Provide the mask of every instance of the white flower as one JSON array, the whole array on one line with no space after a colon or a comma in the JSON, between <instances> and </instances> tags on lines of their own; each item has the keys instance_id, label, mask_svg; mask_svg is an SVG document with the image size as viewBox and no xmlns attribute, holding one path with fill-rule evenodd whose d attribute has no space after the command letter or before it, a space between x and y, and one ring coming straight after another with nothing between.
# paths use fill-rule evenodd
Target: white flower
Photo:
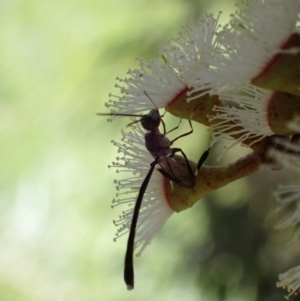
<instances>
[{"instance_id":1,"label":"white flower","mask_svg":"<svg viewBox=\"0 0 300 301\"><path fill-rule=\"evenodd\" d=\"M277 287L282 287L283 289L287 289L289 295L284 298L288 299L294 295L298 295L300 291L300 266L298 266L296 267L291 269L284 273L279 275L279 280L280 280L277 284L276 283Z\"/></svg>"},{"instance_id":2,"label":"white flower","mask_svg":"<svg viewBox=\"0 0 300 301\"><path fill-rule=\"evenodd\" d=\"M171 102L182 94L186 92L188 88L186 86L179 74L163 61L157 59L153 59L149 63L142 60L139 61L140 66L140 70L129 70L128 73L130 77L123 79L117 78L120 84L116 84L116 87L120 89L122 96L112 95L109 96L113 98L106 103L106 107L110 108L113 113L126 114L139 114L142 112L158 108L165 108Z\"/></svg>"},{"instance_id":3,"label":"white flower","mask_svg":"<svg viewBox=\"0 0 300 301\"><path fill-rule=\"evenodd\" d=\"M299 203L297 207L295 210L294 210L288 215L284 218L280 220L281 221L277 223L274 228L279 230L284 229L288 227L290 227L299 223L300 219L300 212ZM294 239L293 241L295 241ZM298 185L299 187L299 184Z\"/></svg>"},{"instance_id":4,"label":"white flower","mask_svg":"<svg viewBox=\"0 0 300 301\"><path fill-rule=\"evenodd\" d=\"M208 90L210 81L214 76L216 71L214 65L218 57L223 55L223 51L216 41L216 33L218 26L218 18L214 19L212 15L208 15L202 21L198 22L194 21L183 27L182 32L179 37L172 40L165 44L159 51L164 60L154 59L148 62L139 59L140 69L132 70L128 71L129 77L124 79L118 78L119 83L115 86L119 88L122 96L110 95L111 98L106 105L113 113L126 114L139 114L144 111L156 108L165 108L182 95L189 92L200 81L206 85ZM190 99L206 93L201 90L201 94L193 95Z\"/></svg>"},{"instance_id":5,"label":"white flower","mask_svg":"<svg viewBox=\"0 0 300 301\"><path fill-rule=\"evenodd\" d=\"M299 224L300 220L300 176L298 181L294 181L280 185L274 194L276 198L278 206L278 210L280 210L290 207L290 212L275 225L275 229L282 229L293 226ZM267 155L276 161L283 166L292 170L295 171L296 177L298 173L300 175L300 145L294 142L281 138L273 139L274 146L268 151ZM294 242L298 236L298 232L294 237ZM291 124L295 126L294 122ZM292 204L294 206L290 206Z\"/></svg>"},{"instance_id":6,"label":"white flower","mask_svg":"<svg viewBox=\"0 0 300 301\"><path fill-rule=\"evenodd\" d=\"M293 181L295 182L290 182L285 184L279 185L278 189L274 192L274 195L277 201L279 208L282 209L286 208L287 206L296 201L300 200L300 181Z\"/></svg>"},{"instance_id":7,"label":"white flower","mask_svg":"<svg viewBox=\"0 0 300 301\"><path fill-rule=\"evenodd\" d=\"M260 73L264 67L268 64L274 55L279 53L283 45L290 37L293 33L297 32L296 24L299 19L300 4L299 0L250 0L236 4L240 11L233 15L231 21L231 28L226 27L219 37L223 42L222 44L228 48L230 52L230 61L234 62L235 66L231 65L225 66L231 68L230 72L234 79L245 81L251 79ZM234 68L240 64L240 68ZM226 71L229 72L228 68Z\"/></svg>"},{"instance_id":8,"label":"white flower","mask_svg":"<svg viewBox=\"0 0 300 301\"><path fill-rule=\"evenodd\" d=\"M231 21L221 29L219 23L219 14L216 19L211 15L207 15L199 22L194 21L183 27L179 36L166 43L159 51L163 59L153 59L148 62L139 59L140 68L128 71L129 77L122 79L118 77L116 87L120 89L121 96L113 95L106 105L112 113L127 114L140 114L145 111L156 108L165 108L182 95L186 94L189 100L195 99L207 93L218 94L226 88L248 83L262 72L277 54L283 52L282 48L292 34L297 32L296 24L299 20L300 0L247 0L237 4L239 10L236 14L231 16Z\"/></svg>"},{"instance_id":9,"label":"white flower","mask_svg":"<svg viewBox=\"0 0 300 301\"><path fill-rule=\"evenodd\" d=\"M169 41L163 50L161 50L169 65L180 74L180 76L189 88L190 90L197 85L201 85L203 90L198 93L190 96L189 100L204 95L209 89L213 88L210 85L212 80L215 76L216 71L215 62L224 55L224 50L220 48L220 45L216 39L219 26L220 28L219 21L220 12L216 19L211 15L206 15L201 21L193 21L183 27L179 37Z\"/></svg>"},{"instance_id":10,"label":"white flower","mask_svg":"<svg viewBox=\"0 0 300 301\"><path fill-rule=\"evenodd\" d=\"M209 120L212 122L211 129L215 136L214 140L223 139L234 139L228 135L234 136L238 141L242 143L248 139L248 145L252 145L267 136L274 134L268 123L268 117L267 110L270 98L272 98L273 92L259 88L252 85L247 85L241 88L240 92L237 94L223 92L219 94L219 98L225 105L221 107L218 106L213 110L218 113L214 116L210 116Z\"/></svg>"},{"instance_id":11,"label":"white flower","mask_svg":"<svg viewBox=\"0 0 300 301\"><path fill-rule=\"evenodd\" d=\"M118 228L115 240L128 233L130 228L133 212L138 192L150 168L150 163L155 160L146 149L144 141L144 132L138 124L129 131L122 131L124 143L113 142L119 149L119 153L123 153L124 157L118 158L116 163L112 166L117 168L119 173L125 173L125 178L120 180L116 181L118 191L121 191L117 195L118 199L114 199L112 207L116 207L120 205L126 205L128 206L114 223ZM147 189L143 198L136 229L135 244L135 249L139 249L137 255L140 255L155 235L161 228L174 211L171 208L165 195L164 186L167 180L163 177L159 171L154 170Z\"/></svg>"},{"instance_id":12,"label":"white flower","mask_svg":"<svg viewBox=\"0 0 300 301\"><path fill-rule=\"evenodd\" d=\"M253 79L263 72L268 65L276 55L282 52L288 53L281 49L293 33L297 32L297 23L299 20L300 4L300 0L246 0L236 4L239 11L232 15L230 23L224 26L223 30L219 32L217 41L223 47L225 55L216 57L216 72L210 82L211 89L210 94L217 94L225 87L248 83ZM195 91L201 91L206 87L205 83L199 82L199 86L195 87Z\"/></svg>"},{"instance_id":13,"label":"white flower","mask_svg":"<svg viewBox=\"0 0 300 301\"><path fill-rule=\"evenodd\" d=\"M275 147L271 148L268 152L268 156L274 159L279 163L285 167L293 169L295 171L300 174L300 144L293 142L283 138L276 137L273 140Z\"/></svg>"}]
</instances>

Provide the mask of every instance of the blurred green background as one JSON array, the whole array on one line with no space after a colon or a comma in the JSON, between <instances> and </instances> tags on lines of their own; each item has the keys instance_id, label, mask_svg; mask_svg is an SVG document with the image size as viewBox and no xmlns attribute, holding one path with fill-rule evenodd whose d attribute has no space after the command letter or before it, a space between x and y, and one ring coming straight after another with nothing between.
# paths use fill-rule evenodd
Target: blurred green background
<instances>
[{"instance_id":1,"label":"blurred green background","mask_svg":"<svg viewBox=\"0 0 300 301\"><path fill-rule=\"evenodd\" d=\"M147 59L156 55L155 51L162 42L176 36L182 26L193 18L199 18L206 13L217 13L222 9L224 18L234 11L233 2L218 1L179 1L97 0L77 1L0 0L0 139L1 145L0 152L0 301L159 300L250 300L277 300L278 294L275 287L277 272L287 265L278 266L278 256L289 262L284 251L270 252L284 243L284 238L275 238L263 227L271 198L262 188L271 185L264 174L261 178L252 176L248 182L241 180L206 198L190 210L173 216L140 258L136 260L136 289L128 293L123 282L123 263L126 238L113 242L116 229L111 221L118 217L118 209L111 210L111 201L116 192L113 182L115 171L107 168L117 155L110 141L120 139L120 130L129 121L125 119L113 123L106 123L106 118L97 117L95 112L106 112L104 105L110 92L119 93L114 87L116 76L125 77L127 69L137 67L136 57ZM194 161L208 145L208 134L199 127L198 136L204 145L202 150L187 147L186 151ZM231 153L230 161L240 156L239 150ZM215 159L210 159L210 164L216 164Z\"/></svg>"}]
</instances>

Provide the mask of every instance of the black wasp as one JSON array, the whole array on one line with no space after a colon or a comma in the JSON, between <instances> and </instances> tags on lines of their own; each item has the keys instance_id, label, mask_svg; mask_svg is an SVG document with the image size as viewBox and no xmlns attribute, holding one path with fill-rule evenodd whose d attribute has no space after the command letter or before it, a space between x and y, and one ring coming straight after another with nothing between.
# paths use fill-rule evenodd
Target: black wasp
<instances>
[{"instance_id":1,"label":"black wasp","mask_svg":"<svg viewBox=\"0 0 300 301\"><path fill-rule=\"evenodd\" d=\"M159 112L158 108L152 109L149 113L142 115L111 113L98 113L98 115L105 116L124 116L139 117L141 118L132 122L127 126L129 126L137 122L140 122L142 126L147 132L145 135L145 146L155 160L150 164L150 168L140 188L135 205L126 249L124 275L124 279L128 289L130 290L134 288L134 273L133 262L134 244L137 222L144 194L145 193L155 167L158 165L157 170L165 177L185 188L192 188L196 183L196 174L208 156L210 148L204 152L200 158L196 168L192 162L188 160L184 152L179 148L171 148L172 144L177 140L192 133L193 129L192 124L190 119L188 120L191 128L190 131L179 136L172 140L170 140L165 136L172 131L178 128L178 126L167 132L165 124ZM163 127L163 134L158 130L161 123ZM155 105L146 92L144 92L154 105ZM180 152L182 156L175 154Z\"/></svg>"}]
</instances>

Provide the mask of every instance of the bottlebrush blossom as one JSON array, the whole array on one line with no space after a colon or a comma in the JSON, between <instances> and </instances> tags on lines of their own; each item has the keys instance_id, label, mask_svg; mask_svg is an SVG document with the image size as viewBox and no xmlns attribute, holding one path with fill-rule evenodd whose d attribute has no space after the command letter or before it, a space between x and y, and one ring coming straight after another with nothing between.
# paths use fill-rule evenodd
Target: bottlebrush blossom
<instances>
[{"instance_id":1,"label":"bottlebrush blossom","mask_svg":"<svg viewBox=\"0 0 300 301\"><path fill-rule=\"evenodd\" d=\"M230 23L224 26L223 30L217 33L218 37L217 42L223 47L225 55L216 57L216 72L210 82L211 89L210 94L218 94L223 86L233 86L249 82L263 72L277 55L284 52L288 54L288 50L282 50L285 44L294 33L298 32L297 23L299 20L300 4L300 0L247 0L236 4L238 11L231 15ZM202 91L206 87L205 83L199 81L199 85L195 87L195 91ZM295 50L290 52L295 55Z\"/></svg>"},{"instance_id":2,"label":"bottlebrush blossom","mask_svg":"<svg viewBox=\"0 0 300 301\"><path fill-rule=\"evenodd\" d=\"M123 179L115 181L118 190L117 199L114 199L112 206L113 208L127 205L128 208L123 211L118 220L113 222L118 228L116 236L114 240L118 239L122 236L128 234L130 227L134 208L136 200L140 187L150 168L150 163L154 161L153 157L150 154L145 148L144 137L144 132L138 124L129 131L122 131L123 136L122 143L114 142L112 143L120 149L117 151L125 156L117 159L117 162L113 163L112 167L117 168L117 172L126 176ZM147 189L144 195L140 211L136 230L135 243L135 249L139 249L137 255L140 255L155 235L162 227L170 216L174 213L167 200L164 188L165 179L158 170L154 170Z\"/></svg>"}]
</instances>

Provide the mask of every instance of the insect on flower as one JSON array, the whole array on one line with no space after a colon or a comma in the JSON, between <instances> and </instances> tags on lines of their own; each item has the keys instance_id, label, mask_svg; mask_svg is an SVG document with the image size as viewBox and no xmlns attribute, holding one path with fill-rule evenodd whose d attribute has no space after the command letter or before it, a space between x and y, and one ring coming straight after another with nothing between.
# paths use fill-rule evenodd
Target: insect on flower
<instances>
[{"instance_id":1,"label":"insect on flower","mask_svg":"<svg viewBox=\"0 0 300 301\"><path fill-rule=\"evenodd\" d=\"M208 156L210 148L204 152L200 158L197 166L192 162L188 160L184 152L179 148L171 148L172 144L178 139L191 134L193 131L191 120L189 118L190 131L180 135L171 141L165 136L179 127L179 125L167 132L165 124L157 108L152 100L146 92L143 93L149 98L156 108L151 110L148 114L141 115L110 113L98 113L98 115L105 116L123 116L140 117L140 119L135 120L128 125L129 126L135 123L140 122L143 128L147 131L145 135L145 146L154 159L154 161L150 164L150 168L139 190L134 209L128 238L125 258L124 279L129 291L134 288L134 279L133 256L136 230L140 208L141 208L142 201L153 172L155 168L165 177L184 188L192 188L196 183L196 174ZM163 127L163 134L158 130L161 123ZM181 156L176 154L181 152Z\"/></svg>"}]
</instances>

